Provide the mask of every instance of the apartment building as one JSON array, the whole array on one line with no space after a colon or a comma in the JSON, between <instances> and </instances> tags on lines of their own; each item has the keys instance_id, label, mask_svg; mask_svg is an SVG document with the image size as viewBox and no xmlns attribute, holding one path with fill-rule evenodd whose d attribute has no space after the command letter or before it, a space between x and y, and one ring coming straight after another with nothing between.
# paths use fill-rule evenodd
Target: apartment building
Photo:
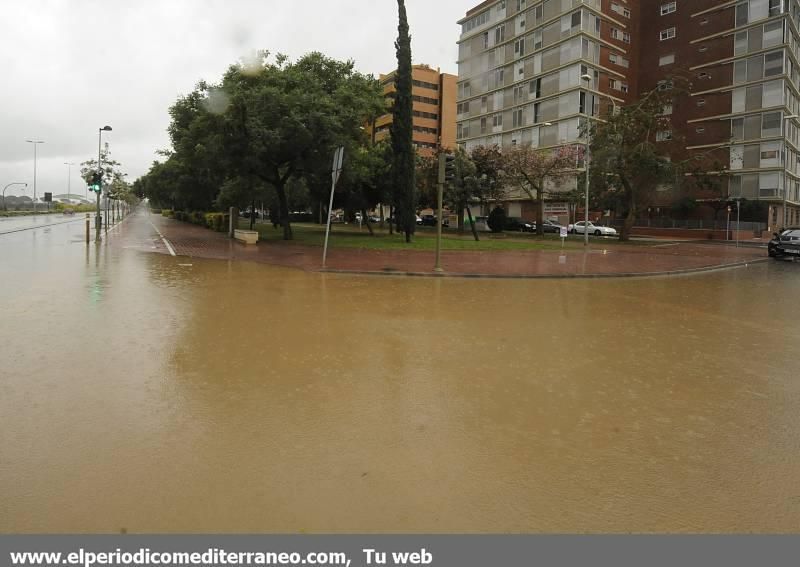
<instances>
[{"instance_id":1,"label":"apartment building","mask_svg":"<svg viewBox=\"0 0 800 567\"><path fill-rule=\"evenodd\" d=\"M460 22L457 127L457 140L468 150L475 146L496 144L505 147L520 144L530 144L541 149L583 143L580 135L581 123L589 116L595 117L609 105L622 105L629 101L637 89L638 0L490 0L476 6ZM513 216L525 216L534 214L523 194L511 195L508 212ZM556 201L548 205L548 217L566 213L566 205ZM577 177L550 190L568 191L576 187Z\"/></svg>"},{"instance_id":2,"label":"apartment building","mask_svg":"<svg viewBox=\"0 0 800 567\"><path fill-rule=\"evenodd\" d=\"M796 0L582 0L491 0L476 6L460 21L457 140L467 148L483 144L512 145L522 143L547 148L579 142L579 126L586 115L597 116L601 104L623 104L654 88L670 89L672 75L689 78L689 93L681 93L664 109L672 124L656 137L665 142L678 135L685 141L686 157L699 156L719 182L721 196L767 202L766 223L772 228L786 224L800 225L800 82L799 51L800 3Z\"/></svg>"},{"instance_id":3,"label":"apartment building","mask_svg":"<svg viewBox=\"0 0 800 567\"><path fill-rule=\"evenodd\" d=\"M676 96L672 108L672 126L685 140L688 153L707 158L723 168L718 180L729 198L764 201L767 205L765 222L771 229L800 223L800 151L800 112L798 32L800 6L796 0L746 0L738 2L722 2L716 0L642 2L641 25L642 43L649 47L641 50L639 81L643 91L656 87L672 69L687 75L691 83L690 95Z\"/></svg>"},{"instance_id":4,"label":"apartment building","mask_svg":"<svg viewBox=\"0 0 800 567\"><path fill-rule=\"evenodd\" d=\"M456 90L457 76L443 73L426 65L413 65L412 70L413 125L413 144L422 155L433 154L440 145L446 149L454 149L456 145ZM391 124L393 119L392 114L386 114L377 118L374 124L376 141L388 138ZM395 71L379 78L389 103L395 91Z\"/></svg>"}]
</instances>

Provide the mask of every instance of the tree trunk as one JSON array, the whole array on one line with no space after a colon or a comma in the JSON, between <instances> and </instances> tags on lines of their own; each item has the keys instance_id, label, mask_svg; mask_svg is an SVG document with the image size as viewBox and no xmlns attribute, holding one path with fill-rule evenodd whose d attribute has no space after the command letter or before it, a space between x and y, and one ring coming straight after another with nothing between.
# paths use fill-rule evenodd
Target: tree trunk
<instances>
[{"instance_id":1,"label":"tree trunk","mask_svg":"<svg viewBox=\"0 0 800 567\"><path fill-rule=\"evenodd\" d=\"M469 206L465 207L465 208L467 212L470 224L475 241L479 241L479 237L477 231L471 212L471 210Z\"/></svg>"},{"instance_id":2,"label":"tree trunk","mask_svg":"<svg viewBox=\"0 0 800 567\"><path fill-rule=\"evenodd\" d=\"M462 204L456 209L462 211L462 214L458 215L457 225L459 234L464 235L465 227L463 211L468 208L468 203Z\"/></svg>"},{"instance_id":3,"label":"tree trunk","mask_svg":"<svg viewBox=\"0 0 800 567\"><path fill-rule=\"evenodd\" d=\"M540 188L537 192L537 197L536 228L536 232L537 236L544 236L544 204L543 193ZM544 183L543 179L540 184L540 187L543 187Z\"/></svg>"},{"instance_id":4,"label":"tree trunk","mask_svg":"<svg viewBox=\"0 0 800 567\"><path fill-rule=\"evenodd\" d=\"M290 224L289 213L288 200L284 185L276 185L276 190L279 200L279 209L280 221L283 228L284 236L284 240L292 240L293 238L292 229Z\"/></svg>"},{"instance_id":5,"label":"tree trunk","mask_svg":"<svg viewBox=\"0 0 800 567\"><path fill-rule=\"evenodd\" d=\"M253 230L254 228L256 212L255 207L255 202L254 198L251 202L250 215L250 219L249 230Z\"/></svg>"},{"instance_id":6,"label":"tree trunk","mask_svg":"<svg viewBox=\"0 0 800 567\"><path fill-rule=\"evenodd\" d=\"M390 206L389 212L390 212L389 232L390 236L394 234L394 224L396 223L394 207Z\"/></svg>"},{"instance_id":7,"label":"tree trunk","mask_svg":"<svg viewBox=\"0 0 800 567\"><path fill-rule=\"evenodd\" d=\"M384 207L383 203L379 203L380 219L380 228L383 229L384 227L385 222L384 213ZM374 127L374 120L373 122L373 129ZM373 132L373 137L374 135L374 130Z\"/></svg>"},{"instance_id":8,"label":"tree trunk","mask_svg":"<svg viewBox=\"0 0 800 567\"><path fill-rule=\"evenodd\" d=\"M365 208L361 207L363 208L361 209L363 222L365 223L371 237L375 235Z\"/></svg>"}]
</instances>

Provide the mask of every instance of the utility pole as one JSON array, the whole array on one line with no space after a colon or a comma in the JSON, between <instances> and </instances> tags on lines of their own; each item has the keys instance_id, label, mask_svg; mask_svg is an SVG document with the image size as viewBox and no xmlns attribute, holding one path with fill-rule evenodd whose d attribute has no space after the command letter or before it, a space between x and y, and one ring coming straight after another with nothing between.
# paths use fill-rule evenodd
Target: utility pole
<instances>
[{"instance_id":1,"label":"utility pole","mask_svg":"<svg viewBox=\"0 0 800 567\"><path fill-rule=\"evenodd\" d=\"M33 192L33 208L34 214L36 211L36 201L37 163L37 145L44 143L44 141L38 140L26 140L27 143L32 143L34 147L34 169Z\"/></svg>"}]
</instances>

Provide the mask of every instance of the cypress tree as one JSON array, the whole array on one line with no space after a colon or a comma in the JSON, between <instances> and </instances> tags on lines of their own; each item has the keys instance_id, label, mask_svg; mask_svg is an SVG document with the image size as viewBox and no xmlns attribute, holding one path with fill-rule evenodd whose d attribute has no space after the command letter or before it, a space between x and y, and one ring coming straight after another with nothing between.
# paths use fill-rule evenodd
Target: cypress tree
<instances>
[{"instance_id":1,"label":"cypress tree","mask_svg":"<svg viewBox=\"0 0 800 567\"><path fill-rule=\"evenodd\" d=\"M416 158L412 140L413 131L412 114L412 69L411 40L404 0L398 0L399 15L398 38L395 43L398 65L395 77L396 90L393 111L393 121L391 127L391 137L393 156L392 178L399 229L405 233L406 242L410 242L416 226L415 166Z\"/></svg>"}]
</instances>

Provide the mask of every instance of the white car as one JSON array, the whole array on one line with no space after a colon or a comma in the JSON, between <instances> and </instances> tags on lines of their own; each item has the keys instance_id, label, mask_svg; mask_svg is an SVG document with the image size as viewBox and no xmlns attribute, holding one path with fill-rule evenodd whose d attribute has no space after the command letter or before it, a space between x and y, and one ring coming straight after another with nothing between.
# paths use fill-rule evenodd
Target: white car
<instances>
[{"instance_id":1,"label":"white car","mask_svg":"<svg viewBox=\"0 0 800 567\"><path fill-rule=\"evenodd\" d=\"M579 221L574 224L570 224L568 228L571 234L585 234L584 224L588 227L588 233L597 236L617 236L618 234L614 228L598 225L591 222L585 223L585 221Z\"/></svg>"}]
</instances>

